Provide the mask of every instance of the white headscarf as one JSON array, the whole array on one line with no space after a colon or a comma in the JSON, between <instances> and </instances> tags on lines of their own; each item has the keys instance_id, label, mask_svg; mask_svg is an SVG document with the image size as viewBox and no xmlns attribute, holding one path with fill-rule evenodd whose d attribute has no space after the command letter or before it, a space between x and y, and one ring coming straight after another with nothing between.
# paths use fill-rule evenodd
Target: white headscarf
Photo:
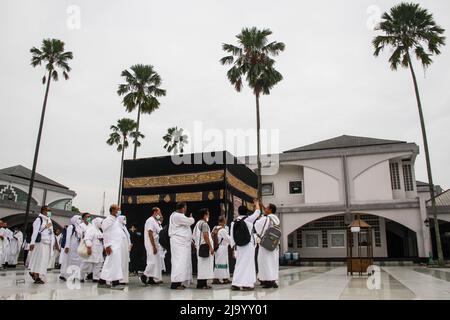
<instances>
[{"instance_id":1,"label":"white headscarf","mask_svg":"<svg viewBox=\"0 0 450 320\"><path fill-rule=\"evenodd\" d=\"M103 218L98 217L92 220L92 225L96 227L98 229L102 228L101 227L101 223L102 225Z\"/></svg>"},{"instance_id":2,"label":"white headscarf","mask_svg":"<svg viewBox=\"0 0 450 320\"><path fill-rule=\"evenodd\" d=\"M79 225L81 222L81 216L77 215L73 216L70 220L71 224L75 226L75 227Z\"/></svg>"}]
</instances>

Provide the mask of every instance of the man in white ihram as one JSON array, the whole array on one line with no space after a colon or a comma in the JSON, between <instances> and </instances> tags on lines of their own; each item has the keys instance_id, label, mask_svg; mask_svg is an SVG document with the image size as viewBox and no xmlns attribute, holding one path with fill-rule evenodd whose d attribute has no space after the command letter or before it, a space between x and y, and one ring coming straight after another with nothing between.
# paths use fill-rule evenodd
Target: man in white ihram
<instances>
[{"instance_id":1,"label":"man in white ihram","mask_svg":"<svg viewBox=\"0 0 450 320\"><path fill-rule=\"evenodd\" d=\"M120 281L123 277L121 244L123 235L122 227L117 218L121 213L118 205L111 205L110 210L109 208L110 215L103 220L101 227L103 234L104 247L106 252L106 258L104 262L98 285L99 288L108 288L107 281L111 283L110 288L116 290L123 290L124 286L120 285Z\"/></svg>"},{"instance_id":2,"label":"man in white ihram","mask_svg":"<svg viewBox=\"0 0 450 320\"><path fill-rule=\"evenodd\" d=\"M162 282L162 270L163 268L162 263L164 262L161 258L161 252L163 249L159 243L159 233L162 228L159 222L162 216L161 211L157 206L152 209L152 215L146 221L144 228L144 242L146 250L147 257L147 261L146 268L143 274L140 278L142 283L145 285L149 284L154 285Z\"/></svg>"},{"instance_id":3,"label":"man in white ihram","mask_svg":"<svg viewBox=\"0 0 450 320\"><path fill-rule=\"evenodd\" d=\"M30 274L33 279L35 284L43 284L44 282L42 278L46 278L48 264L51 257L51 249L54 244L53 229L51 218L50 220L51 214L47 206L43 206L39 215L33 223L33 229L30 244L30 259L29 264Z\"/></svg>"},{"instance_id":4,"label":"man in white ihram","mask_svg":"<svg viewBox=\"0 0 450 320\"><path fill-rule=\"evenodd\" d=\"M235 253L236 263L232 283L232 290L244 290L242 291L254 290L254 286L256 281L255 256L255 241L253 233L253 224L259 217L261 213L260 208L259 200L254 200L254 204L255 210L253 214L247 215L248 211L247 207L241 205L238 209L239 215L236 220L231 223L231 244L235 249ZM237 220L242 220L243 218L248 230L244 230L244 232L248 231L250 235L250 241L246 244L241 246L237 245L234 233L234 227Z\"/></svg>"},{"instance_id":5,"label":"man in white ihram","mask_svg":"<svg viewBox=\"0 0 450 320\"><path fill-rule=\"evenodd\" d=\"M259 244L257 261L258 265L258 278L264 288L278 288L276 281L278 281L279 265L279 247L272 251L268 250ZM258 238L260 241L268 229L273 226L278 226L280 222L279 218L275 215L276 211L276 206L270 203L267 207L263 207L264 215L259 218L255 223L255 230Z\"/></svg>"},{"instance_id":6,"label":"man in white ihram","mask_svg":"<svg viewBox=\"0 0 450 320\"><path fill-rule=\"evenodd\" d=\"M184 290L192 281L192 259L191 255L192 241L192 232L190 227L195 221L191 214L188 218L185 214L187 210L186 203L184 202L176 203L176 211L172 213L169 219L169 229L168 231L170 239L171 259L172 270L171 271L171 289Z\"/></svg>"}]
</instances>

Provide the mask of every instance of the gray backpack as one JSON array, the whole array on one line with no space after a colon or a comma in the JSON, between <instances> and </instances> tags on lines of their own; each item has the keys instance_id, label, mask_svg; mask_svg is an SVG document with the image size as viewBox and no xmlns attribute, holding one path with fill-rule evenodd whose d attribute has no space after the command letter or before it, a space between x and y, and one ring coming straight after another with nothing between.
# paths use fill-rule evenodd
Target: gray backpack
<instances>
[{"instance_id":1,"label":"gray backpack","mask_svg":"<svg viewBox=\"0 0 450 320\"><path fill-rule=\"evenodd\" d=\"M269 226L268 228L262 237L259 245L269 251L274 251L279 245L281 237L281 231L279 226L278 225L276 226ZM266 221L265 225L269 219L268 217Z\"/></svg>"}]
</instances>

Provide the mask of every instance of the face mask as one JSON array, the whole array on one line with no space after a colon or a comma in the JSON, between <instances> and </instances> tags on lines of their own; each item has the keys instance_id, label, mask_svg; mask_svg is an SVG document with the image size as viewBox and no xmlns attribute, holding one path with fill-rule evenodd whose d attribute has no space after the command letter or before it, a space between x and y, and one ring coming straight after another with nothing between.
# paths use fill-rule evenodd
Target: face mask
<instances>
[{"instance_id":1,"label":"face mask","mask_svg":"<svg viewBox=\"0 0 450 320\"><path fill-rule=\"evenodd\" d=\"M52 212L50 211L47 212L47 217L50 218L51 218L52 214Z\"/></svg>"},{"instance_id":2,"label":"face mask","mask_svg":"<svg viewBox=\"0 0 450 320\"><path fill-rule=\"evenodd\" d=\"M86 219L87 223L91 223L92 219L91 217L90 217Z\"/></svg>"},{"instance_id":3,"label":"face mask","mask_svg":"<svg viewBox=\"0 0 450 320\"><path fill-rule=\"evenodd\" d=\"M120 216L122 214L120 210L117 212L117 216Z\"/></svg>"},{"instance_id":4,"label":"face mask","mask_svg":"<svg viewBox=\"0 0 450 320\"><path fill-rule=\"evenodd\" d=\"M160 215L156 215L155 218L158 222L161 218L161 216Z\"/></svg>"}]
</instances>

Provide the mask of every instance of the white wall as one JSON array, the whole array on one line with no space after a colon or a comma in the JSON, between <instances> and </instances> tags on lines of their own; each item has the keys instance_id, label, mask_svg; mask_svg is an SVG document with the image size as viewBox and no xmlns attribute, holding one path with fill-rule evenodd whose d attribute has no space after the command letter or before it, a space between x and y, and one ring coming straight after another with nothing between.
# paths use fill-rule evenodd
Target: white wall
<instances>
[{"instance_id":1,"label":"white wall","mask_svg":"<svg viewBox=\"0 0 450 320\"><path fill-rule=\"evenodd\" d=\"M315 204L338 203L340 200L340 188L339 181L332 176L321 171L308 167L304 167L304 172L305 204Z\"/></svg>"},{"instance_id":2,"label":"white wall","mask_svg":"<svg viewBox=\"0 0 450 320\"><path fill-rule=\"evenodd\" d=\"M279 206L290 206L303 204L305 202L304 198L304 194L289 194L289 181L299 180L303 181L303 192L305 187L303 172L303 167L296 165L289 165L281 164L277 175L272 175L262 176L262 182L267 183L271 182L274 186L274 196L264 196L263 198L265 202L270 202L275 204Z\"/></svg>"},{"instance_id":3,"label":"white wall","mask_svg":"<svg viewBox=\"0 0 450 320\"><path fill-rule=\"evenodd\" d=\"M350 198L355 202L375 201L392 200L393 197L390 178L389 161L384 161L382 162L370 167L351 179L351 184L353 184L353 197Z\"/></svg>"}]
</instances>

